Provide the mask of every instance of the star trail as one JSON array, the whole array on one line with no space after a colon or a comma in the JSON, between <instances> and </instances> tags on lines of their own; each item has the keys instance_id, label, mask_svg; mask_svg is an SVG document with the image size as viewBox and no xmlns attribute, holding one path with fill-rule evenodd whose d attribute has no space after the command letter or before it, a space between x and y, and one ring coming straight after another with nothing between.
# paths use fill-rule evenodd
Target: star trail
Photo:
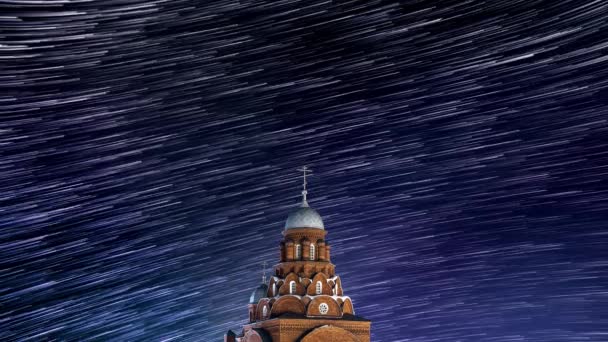
<instances>
[{"instance_id":1,"label":"star trail","mask_svg":"<svg viewBox=\"0 0 608 342\"><path fill-rule=\"evenodd\" d=\"M0 305L0 341L220 341L227 329L236 329L246 321L248 297L261 280L261 263L278 263L280 234L289 211L299 203L301 182L297 168L307 165L315 171L308 181L309 203L322 215L332 249L332 260L358 315L372 320L372 341L461 342L608 342L608 2L587 0L433 1L157 0L67 0L15 1L0 2Z\"/></svg>"}]
</instances>

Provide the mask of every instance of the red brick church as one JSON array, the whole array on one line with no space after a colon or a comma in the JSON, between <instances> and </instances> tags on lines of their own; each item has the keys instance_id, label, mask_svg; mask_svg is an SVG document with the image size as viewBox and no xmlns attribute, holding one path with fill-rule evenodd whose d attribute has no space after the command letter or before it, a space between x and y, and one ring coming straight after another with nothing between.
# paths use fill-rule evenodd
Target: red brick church
<instances>
[{"instance_id":1,"label":"red brick church","mask_svg":"<svg viewBox=\"0 0 608 342\"><path fill-rule=\"evenodd\" d=\"M224 342L231 342L370 342L370 321L355 315L352 301L344 292L340 278L335 272L335 265L330 262L330 246L325 239L327 233L320 215L307 204L306 176L308 169L304 166L304 186L301 205L289 214L283 233L283 239L280 244L280 262L274 266L274 274L268 281L264 278L262 283L251 295L248 307L249 313L249 323L245 325L239 335L231 330L225 335Z\"/></svg>"}]
</instances>

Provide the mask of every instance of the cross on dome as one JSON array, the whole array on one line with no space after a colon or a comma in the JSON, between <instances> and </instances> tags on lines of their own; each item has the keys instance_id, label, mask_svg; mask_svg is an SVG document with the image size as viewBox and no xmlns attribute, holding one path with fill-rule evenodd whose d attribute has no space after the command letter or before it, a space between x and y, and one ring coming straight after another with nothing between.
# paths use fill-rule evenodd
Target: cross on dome
<instances>
[{"instance_id":1,"label":"cross on dome","mask_svg":"<svg viewBox=\"0 0 608 342\"><path fill-rule=\"evenodd\" d=\"M303 172L302 173L303 180L302 201L301 205L290 213L285 224L285 229L308 228L324 229L324 225L321 216L314 209L310 207L307 201L307 176L311 174L312 170L305 166L296 170Z\"/></svg>"},{"instance_id":2,"label":"cross on dome","mask_svg":"<svg viewBox=\"0 0 608 342\"><path fill-rule=\"evenodd\" d=\"M312 170L308 168L306 167L308 166L304 166L301 168L296 170L303 172L303 188L302 193L301 191L303 197L302 202L302 207L307 207L309 206L307 202L307 182L306 178L308 174L312 174Z\"/></svg>"}]
</instances>

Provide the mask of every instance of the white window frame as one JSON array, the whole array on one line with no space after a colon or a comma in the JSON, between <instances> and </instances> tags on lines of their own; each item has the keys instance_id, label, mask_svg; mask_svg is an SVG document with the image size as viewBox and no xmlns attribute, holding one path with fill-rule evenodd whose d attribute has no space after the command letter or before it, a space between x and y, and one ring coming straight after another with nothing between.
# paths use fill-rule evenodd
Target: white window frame
<instances>
[{"instance_id":1,"label":"white window frame","mask_svg":"<svg viewBox=\"0 0 608 342\"><path fill-rule=\"evenodd\" d=\"M296 244L295 247L295 259L299 260L301 258L302 252L302 248L301 244Z\"/></svg>"},{"instance_id":2,"label":"white window frame","mask_svg":"<svg viewBox=\"0 0 608 342\"><path fill-rule=\"evenodd\" d=\"M289 293L291 294L295 294L295 293L297 289L297 287L295 281L291 280L293 281L290 281L289 288Z\"/></svg>"},{"instance_id":3,"label":"white window frame","mask_svg":"<svg viewBox=\"0 0 608 342\"><path fill-rule=\"evenodd\" d=\"M263 318L266 318L268 313L268 309L266 305L263 306L262 314Z\"/></svg>"},{"instance_id":4,"label":"white window frame","mask_svg":"<svg viewBox=\"0 0 608 342\"><path fill-rule=\"evenodd\" d=\"M312 244L310 246L310 260L315 260L315 246L316 245Z\"/></svg>"},{"instance_id":5,"label":"white window frame","mask_svg":"<svg viewBox=\"0 0 608 342\"><path fill-rule=\"evenodd\" d=\"M321 295L322 293L322 283L321 281L317 281L316 284L316 292L315 290L316 295Z\"/></svg>"}]
</instances>

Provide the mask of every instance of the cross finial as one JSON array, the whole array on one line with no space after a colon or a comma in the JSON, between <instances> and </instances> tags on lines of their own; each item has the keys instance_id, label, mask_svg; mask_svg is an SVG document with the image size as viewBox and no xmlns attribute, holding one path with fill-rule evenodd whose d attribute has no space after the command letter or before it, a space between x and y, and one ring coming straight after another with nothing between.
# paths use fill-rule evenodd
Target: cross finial
<instances>
[{"instance_id":1,"label":"cross finial","mask_svg":"<svg viewBox=\"0 0 608 342\"><path fill-rule=\"evenodd\" d=\"M304 207L308 207L307 198L307 183L306 178L308 174L312 174L312 170L308 168L306 167L308 166L304 166L301 168L297 170L303 172L303 186L302 195L303 197L302 202L302 206Z\"/></svg>"},{"instance_id":2,"label":"cross finial","mask_svg":"<svg viewBox=\"0 0 608 342\"><path fill-rule=\"evenodd\" d=\"M262 275L262 283L265 284L266 282L266 266L267 264L265 260L262 265L263 266Z\"/></svg>"}]
</instances>

